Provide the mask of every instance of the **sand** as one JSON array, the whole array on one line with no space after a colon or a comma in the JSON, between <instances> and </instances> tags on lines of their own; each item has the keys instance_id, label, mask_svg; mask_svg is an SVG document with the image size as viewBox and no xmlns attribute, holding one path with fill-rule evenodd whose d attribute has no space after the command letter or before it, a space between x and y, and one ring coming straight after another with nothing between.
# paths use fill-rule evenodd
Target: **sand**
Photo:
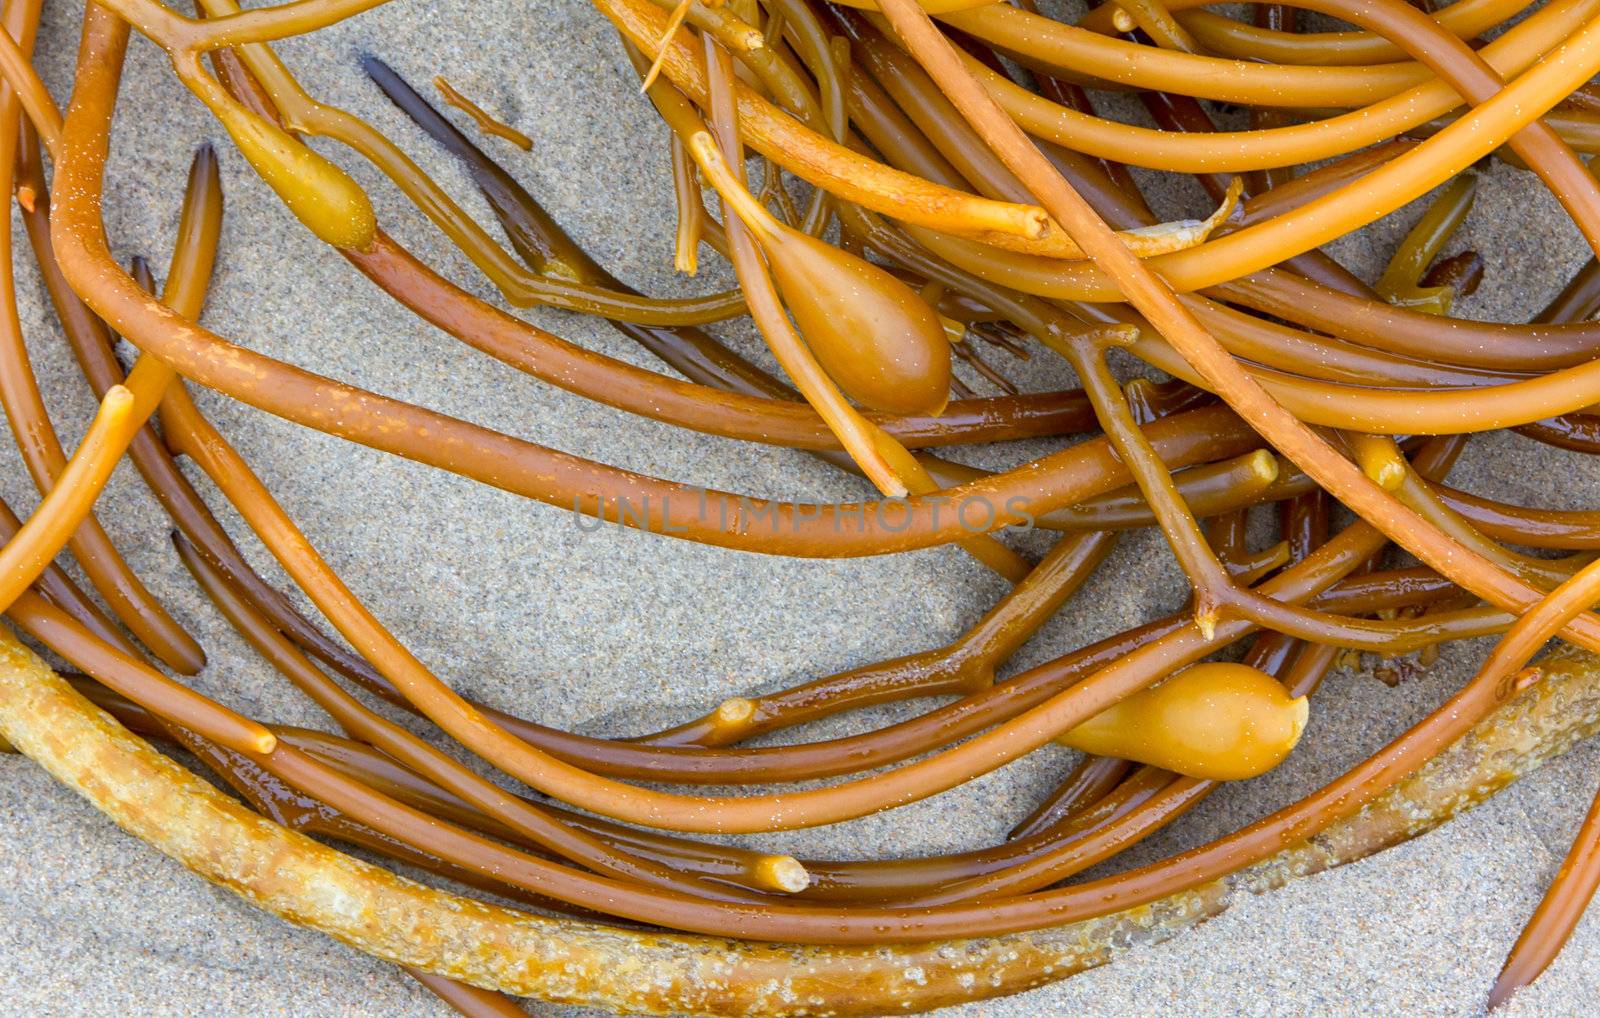
<instances>
[{"instance_id":1,"label":"sand","mask_svg":"<svg viewBox=\"0 0 1600 1018\"><path fill-rule=\"evenodd\" d=\"M1001 583L952 550L857 562L794 562L714 550L624 529L580 530L568 514L324 437L208 394L201 401L355 590L417 655L462 692L551 724L604 735L644 731L683 718L728 695L772 689L879 657L935 647L954 637L1001 594ZM1600 778L1600 753L1585 745L1479 809L1409 845L1253 900L1177 940L1032 994L951 1009L946 1015L1475 1015L1509 944L1550 877ZM445 1008L389 966L253 910L125 835L23 758L0 758L0 911L0 1010L17 1014L442 1014ZM458 88L536 140L532 154L487 142L573 233L622 278L648 292L703 292L729 283L721 266L688 283L672 275L664 141L607 27L583 0L494 5L457 1L392 5L282 51L315 94L371 118L463 197L467 181L364 80L358 54L377 52L419 86L442 69ZM227 337L305 367L602 461L696 484L801 499L850 498L860 486L799 454L687 434L623 416L531 380L416 322L297 226L227 147L222 148L229 217L207 324ZM1483 644L1451 648L1434 666L1390 690L1365 667L1335 673L1317 697L1303 749L1277 773L1223 792L1137 854L1142 858L1225 831L1319 785L1425 712L1472 672ZM219 133L146 42L133 50L106 208L115 251L164 261L176 226L179 193L192 148ZM101 518L135 567L211 655L196 687L255 716L287 723L325 724L224 625L176 564L165 519L125 465L101 505ZM1049 751L922 804L835 828L766 839L783 850L820 855L951 852L997 839L1071 765L1069 753ZM1492 168L1464 237L1487 257L1489 281L1465 311L1490 318L1524 317L1549 298L1585 255L1573 231L1531 175ZM1107 567L1014 661L1021 668L1177 607L1184 590L1157 536L1125 540ZM1455 478L1465 488L1534 505L1600 505L1600 475L1590 463L1515 438L1475 441ZM93 406L46 311L36 274L20 270L22 317L50 407L70 447ZM1587 1014L1598 1000L1600 921L1590 919L1552 970L1506 1013L1522 1016ZM367 171L382 223L427 260L480 295L491 293L469 264ZM51 4L41 46L48 84L65 96L79 7ZM537 310L529 318L585 346L643 364L649 359L599 323ZM1371 274L1418 210L1412 207L1339 249L1351 266ZM1043 356L1003 366L1031 388L1069 383L1067 372ZM0 494L24 513L37 499L10 453L0 467ZM903 715L891 707L807 733L818 738ZM1166 213L1202 211L1195 192L1162 191ZM972 453L974 463L1010 463L1049 446ZM259 545L243 542L255 563L280 582Z\"/></svg>"}]
</instances>

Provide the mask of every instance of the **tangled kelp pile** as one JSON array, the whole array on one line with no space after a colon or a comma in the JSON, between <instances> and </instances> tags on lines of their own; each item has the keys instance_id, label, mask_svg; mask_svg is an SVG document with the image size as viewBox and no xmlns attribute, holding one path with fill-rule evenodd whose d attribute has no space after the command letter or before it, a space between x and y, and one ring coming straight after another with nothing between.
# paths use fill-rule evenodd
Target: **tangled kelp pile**
<instances>
[{"instance_id":1,"label":"tangled kelp pile","mask_svg":"<svg viewBox=\"0 0 1600 1018\"><path fill-rule=\"evenodd\" d=\"M114 16L91 11L72 106L62 119L13 53L7 71L55 172L47 190L31 132L17 139L16 190L75 351L106 401L78 455L34 453L52 495L7 547L13 620L87 676L78 688L138 731L187 746L278 821L416 862L513 899L681 930L816 947L768 951L650 934L601 936L622 954L550 958L547 947L437 931L416 900L374 902L359 933L293 899L321 879L257 882L204 861L250 836L203 824L163 764L124 760L79 773L51 741L137 750L61 713L77 700L18 698L50 724L7 726L18 746L74 774L149 775L132 815L103 787L96 800L141 833L285 912L329 925L400 960L516 990L650 1008L880 1010L907 963L880 942L952 960L916 999L924 1004L1026 985L1071 970L1068 951L1002 966L1023 935L1152 903L1192 916L1193 894L1320 831L1367 850L1415 827L1390 789L1527 685L1546 691L1523 665L1551 634L1590 647L1592 518L1487 502L1441 486L1464 435L1503 427L1585 448L1591 270L1583 269L1542 321L1523 328L1440 318L1481 269L1470 254L1435 263L1471 195L1467 181L1446 187L1372 292L1314 248L1458 176L1497 148L1542 176L1585 231L1595 185L1566 142L1584 145L1585 8L1550 5L1495 40L1533 46L1510 87L1434 19L1399 5L1325 10L1373 32L1346 39L1372 64L1234 60L1201 13L1123 10L1130 41L999 7L940 12L944 34L903 3L866 17L835 9L688 7L682 31L650 5L603 5L637 50L641 75L665 51L649 94L678 139L679 265L692 267L702 243L732 259L740 291L664 302L627 293L573 246L526 196L375 61L368 73L473 167L516 254L508 253L380 134L307 96L261 44L371 5L313 3L189 22L147 4L109 5L169 50L176 70L305 225L416 314L502 360L587 397L697 431L815 450L878 484L883 501L813 509L694 489L593 464L296 370L195 327L221 209L208 159L197 163L177 256L160 303L108 258L97 203L122 37ZM728 548L807 556L879 554L952 542L1018 585L970 635L947 648L720 705L676 728L625 742L558 732L463 701L388 635L306 543L247 466L174 384L174 373L284 417L561 506ZM1293 747L1312 691L1341 647L1398 653L1504 629L1519 620L1478 678L1428 720L1331 788L1214 844L1123 875L1057 886L1170 822L1224 781L1257 774ZM202 698L150 666L105 615L45 564L68 540L113 614L171 671L198 668L198 650L97 540L86 515L101 482L126 449L185 533L179 550L222 612L351 739L271 729ZM696 842L680 834L770 832L861 817L960 784L1059 737L1099 751L1002 847L940 859L811 861ZM513 304L546 304L614 319L690 382L577 349L455 289L379 231L361 189L289 132L335 137L373 161L453 238ZM1191 609L995 684L994 669L1083 583L1122 528L1159 525L1195 590ZM971 337L1050 348L1074 367L1084 391L979 398L952 389L950 359ZM170 460L177 454L201 468L358 654L333 641L257 577ZM1073 108L1073 75L1149 90L1161 131L1127 128L1078 111L1082 138L1036 148L1009 126ZM1155 224L1128 182L1123 163L1175 172L1262 173L1258 181L1213 180L1219 210L1207 221ZM709 953L696 995L635 999L537 974L539 961L602 983L647 961L646 947ZM745 748L745 740L886 699L960 695L914 721L839 741ZM416 711L546 799L517 800L353 697L328 671ZM1098 430L1104 435L991 477L918 450ZM788 382L737 358L696 326L749 310ZM899 766L818 789L751 796L689 796L631 784L773 784ZM1475 795L1559 742L1490 725L1519 755L1480 754ZM995 534L1024 515L1065 535L1035 564ZM1108 348L1122 347L1178 380L1120 388L1104 365ZM1216 137L1181 79L1203 99L1258 107L1249 130ZM1258 551L1243 543L1242 511L1282 504L1285 541ZM17 361L7 406L23 440L49 446ZM1533 926L1505 985L1567 930L1555 907ZM147 355L125 378L108 347L107 323ZM1189 666L1259 631L1242 667ZM774 167L756 194L744 190L744 141ZM781 189L784 171L822 187L802 209ZM1293 110L1382 106L1299 126ZM1579 866L1551 902L1587 900ZM1289 179L1266 171L1330 157L1340 161ZM1008 74L1061 98L1032 107ZM257 833L325 863L311 845L256 826ZM709 185L734 215L720 224L701 203ZM1315 38L1267 26L1251 46ZM1387 33L1418 62L1378 61ZM1556 732L1583 729L1581 688ZM1384 569L1390 540L1423 564ZM988 505L981 527L941 505ZM1361 518L1332 532L1333 500ZM1179 702L1166 728L1152 707L1163 695ZM1446 124L1456 89L1476 106ZM138 429L160 404L160 437ZM1185 703L1183 683L1217 683ZM368 894L391 886L360 870Z\"/></svg>"}]
</instances>

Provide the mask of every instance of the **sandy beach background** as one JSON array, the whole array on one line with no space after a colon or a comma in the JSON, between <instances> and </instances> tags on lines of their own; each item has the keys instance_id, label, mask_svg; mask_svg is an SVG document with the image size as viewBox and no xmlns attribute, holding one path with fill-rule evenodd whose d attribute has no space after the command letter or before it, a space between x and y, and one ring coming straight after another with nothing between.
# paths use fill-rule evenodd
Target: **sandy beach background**
<instances>
[{"instance_id":1,"label":"sandy beach background","mask_svg":"<svg viewBox=\"0 0 1600 1018\"><path fill-rule=\"evenodd\" d=\"M201 402L353 588L418 656L463 693L547 723L600 735L657 729L735 694L773 689L879 658L938 646L956 636L1002 594L1002 583L951 549L866 561L789 561L725 552L617 528L581 531L568 514L298 428L208 393ZM1585 744L1482 807L1404 847L1249 901L1196 931L1049 988L940 1013L963 1016L1476 1015L1507 948L1553 872L1600 779L1600 752ZM128 837L22 757L0 757L0 1014L434 1015L447 1009L391 967L256 911ZM714 257L697 280L674 277L665 139L609 29L583 0L500 3L395 3L281 51L314 94L367 117L407 148L486 223L492 221L463 176L364 79L358 55L379 54L421 89L436 72L536 142L532 153L484 141L602 263L646 293L703 292L730 283ZM526 377L419 323L304 232L223 142L228 215L207 325L239 342L310 369L584 456L684 482L792 499L833 500L861 494L861 485L800 454L689 434L606 410ZM1278 772L1221 793L1133 855L1140 860L1222 833L1320 785L1415 720L1471 674L1485 647L1454 646L1394 689L1372 677L1373 660L1332 675L1316 698L1303 746ZM114 250L165 264L192 149L220 133L147 42L135 41L123 95L106 211ZM319 726L326 721L244 645L196 591L171 551L166 519L124 464L99 514L137 570L210 654L195 686L254 717ZM1043 751L968 786L885 815L763 843L811 856L945 853L993 842L1060 778L1072 757ZM1576 234L1532 175L1493 166L1460 242L1485 254L1488 278L1465 314L1523 319L1550 298L1586 255ZM1011 664L1018 669L1177 608L1185 590L1158 535L1127 538L1099 574ZM1452 480L1470 490L1537 506L1600 505L1600 468L1514 437L1473 442ZM94 407L48 314L35 272L18 268L23 324L50 408L70 448ZM1591 1014L1600 1000L1600 918L1588 919L1556 966L1505 1012L1519 1017ZM358 167L387 230L473 293L494 297L474 269L374 174ZM49 85L65 97L81 7L51 2L39 49ZM602 323L536 310L528 318L593 350L656 366ZM1337 250L1351 267L1372 276L1417 212L1413 206ZM1033 389L1071 384L1066 370L1041 353L1024 365L996 354L1000 366ZM0 494L24 515L38 500L13 452L0 454ZM906 715L899 706L814 727L821 738ZM1204 213L1197 190L1161 188L1162 214ZM234 516L222 516L262 572L286 582ZM971 452L981 465L1015 464L1050 445ZM533 1014L585 1014L531 1003ZM750 335L724 332L761 357Z\"/></svg>"}]
</instances>

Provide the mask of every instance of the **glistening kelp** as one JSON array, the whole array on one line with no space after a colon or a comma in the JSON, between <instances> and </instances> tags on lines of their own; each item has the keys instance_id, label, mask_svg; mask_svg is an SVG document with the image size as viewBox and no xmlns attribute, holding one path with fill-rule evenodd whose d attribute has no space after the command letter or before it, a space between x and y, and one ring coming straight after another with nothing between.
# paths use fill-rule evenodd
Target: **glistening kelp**
<instances>
[{"instance_id":1,"label":"glistening kelp","mask_svg":"<svg viewBox=\"0 0 1600 1018\"><path fill-rule=\"evenodd\" d=\"M490 204L504 245L391 139L305 91L269 43L315 32L382 0L310 0L250 11L212 0L192 19L151 0L108 0L87 10L70 107L63 117L28 63L39 4L14 0L0 52L0 153L66 337L103 408L72 458L60 448L22 345L12 283L0 342L0 398L44 501L26 522L5 519L0 579L11 621L83 674L68 685L12 644L0 680L0 732L138 835L267 907L404 964L459 1010L494 1015L509 1005L466 985L651 1012L869 1014L1037 986L1219 910L1231 896L1370 852L1437 822L1593 727L1594 669L1585 656L1528 665L1549 638L1600 651L1600 528L1591 511L1524 508L1453 491L1444 479L1472 434L1507 428L1584 453L1600 448L1593 262L1535 322L1472 324L1449 316L1486 270L1477 252L1450 250L1482 159L1508 160L1547 185L1591 245L1600 244L1600 187L1577 153L1594 135L1586 83L1600 68L1600 0L1553 0L1478 49L1463 40L1523 14L1520 1L1466 0L1431 16L1399 0L1301 0L1353 30L1300 35L1280 4L1249 24L1161 0L1119 0L1068 26L1023 3L598 0L672 139L658 154L680 216L674 263L691 270L708 251L733 263L738 289L670 300L631 292L573 242L524 188L375 56L362 61L374 84L466 168ZM292 421L596 519L741 551L813 557L873 556L954 543L1014 585L968 632L945 646L725 702L631 740L578 736L471 702L446 685L358 600L189 393L201 385ZM289 211L398 303L471 347L577 395L681 428L804 451L870 480L876 496L821 507L701 488L593 462L299 369L198 325L224 213L213 152L198 155L165 288L111 260L100 206L124 51L133 28L149 37ZM1228 836L1141 868L1079 878L1200 805L1221 780L1250 780L1292 753L1340 650L1430 654L1442 641L1504 633L1478 674L1424 720L1328 786ZM336 723L338 734L272 726L200 695L156 666L192 673L204 657L110 547L90 509L124 451L174 521L177 552L224 618ZM1001 844L936 858L808 860L693 837L835 824L936 795L1058 740L1094 752ZM1193 589L1186 610L1002 678L1004 664L1097 570L1122 530L1159 528ZM388 235L354 176L307 138L328 138L373 164L517 307L544 305L602 317L663 364L658 371L588 351L467 293ZM1494 990L1497 1001L1548 964L1600 879L1593 819ZM1320 249L1442 186L1373 290ZM191 459L325 618L331 634L261 579L176 463ZM570 920L540 920L416 887L299 835L338 840ZM938 695L948 700L900 723L828 741L746 744L828 715ZM1023 394L994 365L963 381L974 338L1010 355L1063 357L1082 390ZM1195 176L1214 201L1191 220L1156 222L1127 165ZM534 795L516 796L364 704L346 682L419 716ZM931 450L1071 434L1087 439L997 474L966 467ZM255 815L199 783L87 704L147 738L190 751L244 797ZM750 315L784 374L768 374L701 326ZM1098 92L1139 89L1157 128L1120 124L1094 112ZM1252 548L1243 514L1276 503L1282 541ZM1173 376L1123 385L1107 361L1114 350ZM1050 530L1055 545L1035 563L1006 531L1021 524ZM50 561L66 548L111 610L104 612ZM322 887L365 903L356 919L317 906ZM1222 102L1248 107L1247 128L1216 130ZM112 354L112 329L142 351L127 373ZM1391 546L1418 564L1388 568Z\"/></svg>"}]
</instances>

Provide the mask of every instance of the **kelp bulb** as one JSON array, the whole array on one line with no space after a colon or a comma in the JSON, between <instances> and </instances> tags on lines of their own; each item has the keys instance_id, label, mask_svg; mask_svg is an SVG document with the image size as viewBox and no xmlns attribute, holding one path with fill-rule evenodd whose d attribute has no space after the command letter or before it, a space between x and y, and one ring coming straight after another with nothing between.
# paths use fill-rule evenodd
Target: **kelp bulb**
<instances>
[{"instance_id":1,"label":"kelp bulb","mask_svg":"<svg viewBox=\"0 0 1600 1018\"><path fill-rule=\"evenodd\" d=\"M1240 664L1210 663L1193 666L1158 685L1123 700L1057 738L1059 742L1085 752L1137 761L1198 778L1225 781L1256 777L1280 763L1298 742L1309 715L1306 698L1292 698L1278 681L1259 670Z\"/></svg>"},{"instance_id":2,"label":"kelp bulb","mask_svg":"<svg viewBox=\"0 0 1600 1018\"><path fill-rule=\"evenodd\" d=\"M294 214L318 238L335 247L362 251L371 245L376 229L375 217L368 196L344 170L265 119L232 104L220 104L213 108L240 152Z\"/></svg>"},{"instance_id":3,"label":"kelp bulb","mask_svg":"<svg viewBox=\"0 0 1600 1018\"><path fill-rule=\"evenodd\" d=\"M754 199L728 167L714 139L702 131L689 138L690 152L730 208L761 244L778 291L817 362L845 395L868 409L899 415L938 414L948 402L951 374L951 353L942 323L932 308L914 291L884 269L779 222Z\"/></svg>"},{"instance_id":4,"label":"kelp bulb","mask_svg":"<svg viewBox=\"0 0 1600 1018\"><path fill-rule=\"evenodd\" d=\"M909 287L879 267L803 233L775 224L778 228L764 240L774 280L803 337L820 364L845 394L868 409L903 415L940 413L948 400L951 372L951 351L941 322L927 303Z\"/></svg>"}]
</instances>

